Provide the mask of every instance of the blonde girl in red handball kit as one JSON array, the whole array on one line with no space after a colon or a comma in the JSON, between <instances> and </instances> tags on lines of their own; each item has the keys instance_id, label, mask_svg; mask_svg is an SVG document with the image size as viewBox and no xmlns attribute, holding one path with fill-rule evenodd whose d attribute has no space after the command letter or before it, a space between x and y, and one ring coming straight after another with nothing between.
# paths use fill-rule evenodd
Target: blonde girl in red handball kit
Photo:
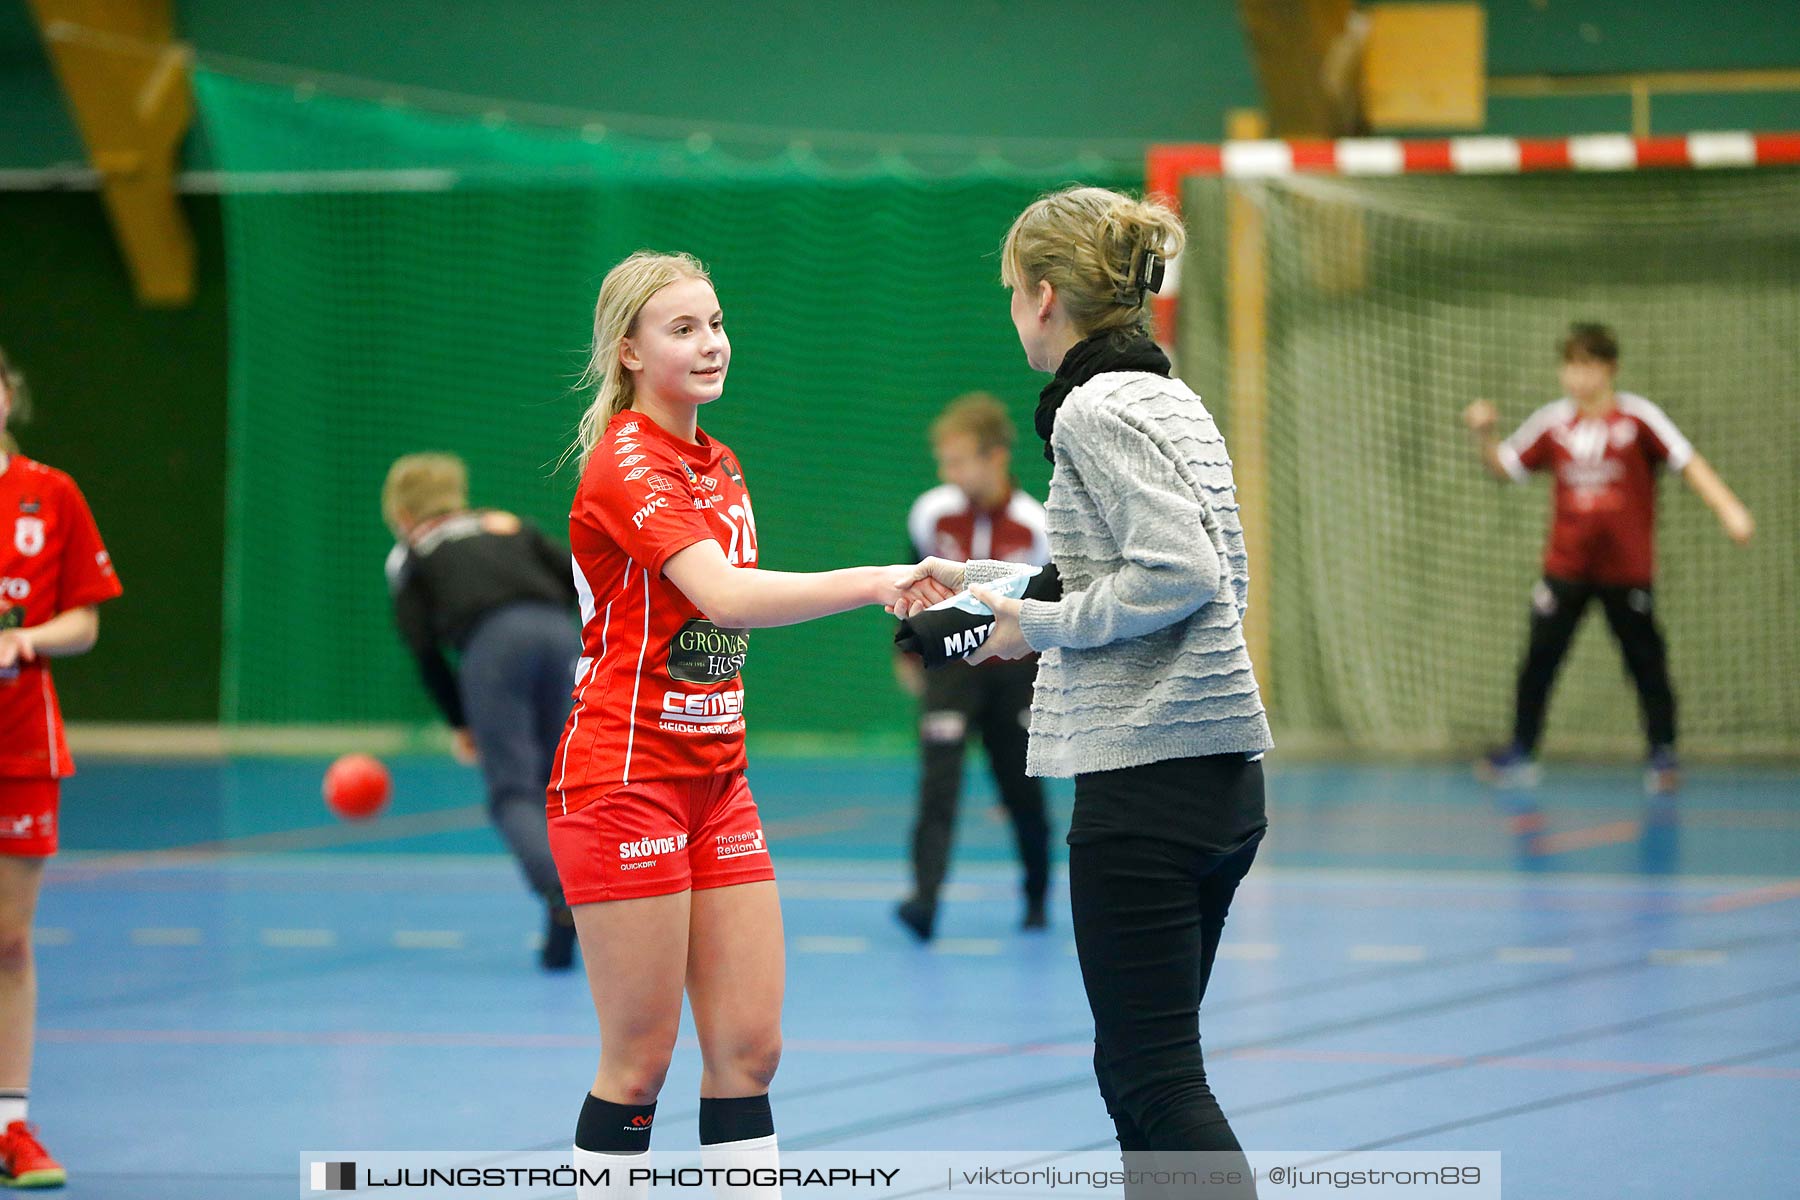
<instances>
[{"instance_id":1,"label":"blonde girl in red handball kit","mask_svg":"<svg viewBox=\"0 0 1800 1200\"><path fill-rule=\"evenodd\" d=\"M638 252L612 268L599 291L588 379L597 394L581 422L577 450L583 468L569 527L584 634L573 705L548 788L550 840L567 901L573 910L601 1030L600 1062L576 1128L575 1162L596 1173L610 1167L614 1185L582 1196L634 1195L622 1181L647 1152L655 1107L676 1040L685 990L704 1057L699 1118L703 1157L716 1166L773 1165L776 1153L768 1090L780 1056L784 953L781 915L765 833L745 777L745 690L741 675L752 628L792 624L869 604L894 609L948 596L936 582L903 587L903 565L796 574L759 569L760 537L743 466L731 449L699 428L698 412L723 394L732 352L708 272L689 255Z\"/></svg>"}]
</instances>

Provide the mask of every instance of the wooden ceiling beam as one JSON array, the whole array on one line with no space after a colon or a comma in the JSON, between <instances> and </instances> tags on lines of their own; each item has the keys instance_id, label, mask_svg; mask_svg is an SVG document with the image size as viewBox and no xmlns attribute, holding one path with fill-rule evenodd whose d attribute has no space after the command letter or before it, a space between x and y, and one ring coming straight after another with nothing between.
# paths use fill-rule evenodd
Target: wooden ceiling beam
<instances>
[{"instance_id":1,"label":"wooden ceiling beam","mask_svg":"<svg viewBox=\"0 0 1800 1200\"><path fill-rule=\"evenodd\" d=\"M188 52L173 39L171 0L28 0L93 166L101 177L103 199L140 302L153 306L183 306L193 299L195 281L194 242L175 188L179 149L193 116Z\"/></svg>"}]
</instances>

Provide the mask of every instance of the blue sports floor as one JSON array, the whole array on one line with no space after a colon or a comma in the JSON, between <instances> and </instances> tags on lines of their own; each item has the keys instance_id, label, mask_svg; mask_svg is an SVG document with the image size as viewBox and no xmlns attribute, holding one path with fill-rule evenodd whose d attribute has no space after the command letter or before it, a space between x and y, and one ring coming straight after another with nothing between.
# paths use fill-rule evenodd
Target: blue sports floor
<instances>
[{"instance_id":1,"label":"blue sports floor","mask_svg":"<svg viewBox=\"0 0 1800 1200\"><path fill-rule=\"evenodd\" d=\"M1800 1194L1800 774L1695 769L1675 811L1646 811L1635 771L1553 765L1538 791L1542 830L1454 768L1272 765L1270 776L1272 831L1233 912L1201 1022L1213 1084L1245 1145L1270 1149L1501 1150L1508 1197L1786 1197ZM484 820L475 774L433 759L398 761L395 807L370 825L336 824L317 801L322 761L261 760L185 765L89 762L65 790L64 855L51 866L39 915L40 1019L31 1115L71 1173L70 1196L208 1200L291 1195L301 1149L564 1148L597 1054L594 1019L582 974L542 975L529 948L541 918ZM782 1143L793 1149L1068 1148L1105 1146L1111 1134L1088 1069L1090 1027L1063 912L1049 934L1021 935L1007 830L973 770L949 902L932 948L916 947L892 920L911 805L911 763L769 760L751 771L781 874L790 949L786 1057L773 1095ZM699 1055L684 1040L662 1100L658 1147L692 1146Z\"/></svg>"}]
</instances>

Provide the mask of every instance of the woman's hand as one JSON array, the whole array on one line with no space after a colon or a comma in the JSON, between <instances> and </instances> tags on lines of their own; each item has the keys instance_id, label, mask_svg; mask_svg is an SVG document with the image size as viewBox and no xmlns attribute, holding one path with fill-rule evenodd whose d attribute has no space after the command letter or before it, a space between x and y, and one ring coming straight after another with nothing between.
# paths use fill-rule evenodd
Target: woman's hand
<instances>
[{"instance_id":1,"label":"woman's hand","mask_svg":"<svg viewBox=\"0 0 1800 1200\"><path fill-rule=\"evenodd\" d=\"M973 664L996 659L1010 660L1025 657L1033 652L1023 635L1019 620L1022 601L1001 596L984 587L970 588L971 595L994 613L994 627L979 649L968 656L966 661Z\"/></svg>"},{"instance_id":2,"label":"woman's hand","mask_svg":"<svg viewBox=\"0 0 1800 1200\"><path fill-rule=\"evenodd\" d=\"M883 598L885 610L897 617L906 619L954 595L962 588L963 564L929 556L918 564L881 569L890 573L894 593Z\"/></svg>"}]
</instances>

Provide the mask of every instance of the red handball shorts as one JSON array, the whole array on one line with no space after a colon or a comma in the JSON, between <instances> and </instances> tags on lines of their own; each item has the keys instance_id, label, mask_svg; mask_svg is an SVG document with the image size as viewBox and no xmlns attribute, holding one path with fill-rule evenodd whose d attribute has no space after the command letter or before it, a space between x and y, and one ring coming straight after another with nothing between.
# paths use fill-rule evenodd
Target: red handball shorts
<instances>
[{"instance_id":1,"label":"red handball shorts","mask_svg":"<svg viewBox=\"0 0 1800 1200\"><path fill-rule=\"evenodd\" d=\"M566 791L567 813L553 805L548 823L550 844L568 905L576 905L708 889L775 879L758 811L742 771L688 780L653 780Z\"/></svg>"},{"instance_id":2,"label":"red handball shorts","mask_svg":"<svg viewBox=\"0 0 1800 1200\"><path fill-rule=\"evenodd\" d=\"M60 780L52 778L22 778L0 777L0 856L38 858L53 856L58 850L57 828L59 809Z\"/></svg>"}]
</instances>

